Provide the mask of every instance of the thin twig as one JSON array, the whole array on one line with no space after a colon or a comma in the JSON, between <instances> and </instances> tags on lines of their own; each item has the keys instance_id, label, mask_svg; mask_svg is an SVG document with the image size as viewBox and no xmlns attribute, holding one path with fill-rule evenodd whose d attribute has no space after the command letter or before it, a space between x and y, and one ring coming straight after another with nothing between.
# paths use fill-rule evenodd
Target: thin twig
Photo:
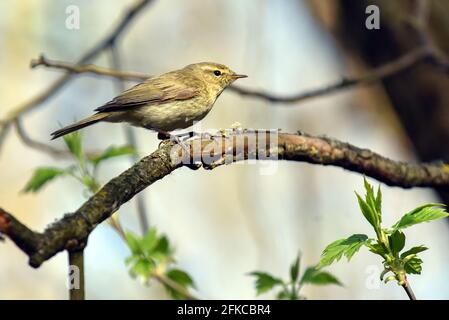
<instances>
[{"instance_id":1,"label":"thin twig","mask_svg":"<svg viewBox=\"0 0 449 320\"><path fill-rule=\"evenodd\" d=\"M25 145L31 148L48 154L54 157L67 157L74 156L70 152L66 150L58 149L42 142L31 139L25 131L21 123L20 119L16 119L14 122L17 133L19 137Z\"/></svg>"},{"instance_id":2,"label":"thin twig","mask_svg":"<svg viewBox=\"0 0 449 320\"><path fill-rule=\"evenodd\" d=\"M296 103L309 99L323 96L347 89L360 85L370 84L397 74L402 71L415 65L420 62L425 58L429 56L429 50L426 48L418 48L405 54L397 59L369 71L363 75L354 77L350 77L344 78L338 82L329 85L308 90L288 96L281 96L262 91L245 89L240 87L232 86L229 89L243 96L247 96L255 98L259 98L274 103L281 103L285 104Z\"/></svg>"},{"instance_id":3,"label":"thin twig","mask_svg":"<svg viewBox=\"0 0 449 320\"><path fill-rule=\"evenodd\" d=\"M413 23L419 36L419 41L422 46L428 48L431 53L429 56L429 61L440 69L444 72L449 73L449 58L443 50L438 46L433 37L429 25L429 21L432 9L430 0L415 0L416 14L416 23Z\"/></svg>"},{"instance_id":4,"label":"thin twig","mask_svg":"<svg viewBox=\"0 0 449 320\"><path fill-rule=\"evenodd\" d=\"M141 73L137 72L132 72L122 71L117 68L113 69L90 64L79 65L61 61L47 59L44 55L40 55L37 59L33 59L31 62L31 67L36 68L40 66L56 69L64 70L70 73L74 74L89 73L109 77L115 78L121 80L140 81L146 79L151 76Z\"/></svg>"},{"instance_id":5,"label":"thin twig","mask_svg":"<svg viewBox=\"0 0 449 320\"><path fill-rule=\"evenodd\" d=\"M22 142L28 147L47 154L53 157L58 158L73 158L73 154L69 150L59 149L52 146L48 144L32 139L26 132L22 124L20 119L15 119L14 123L17 133ZM91 159L92 158L99 155L101 151L86 151L85 153L87 158Z\"/></svg>"}]
</instances>

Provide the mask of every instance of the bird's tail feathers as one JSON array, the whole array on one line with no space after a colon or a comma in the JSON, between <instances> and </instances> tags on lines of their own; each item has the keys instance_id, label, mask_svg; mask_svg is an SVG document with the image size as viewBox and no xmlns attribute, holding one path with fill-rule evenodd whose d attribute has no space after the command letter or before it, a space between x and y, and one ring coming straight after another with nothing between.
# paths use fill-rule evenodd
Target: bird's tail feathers
<instances>
[{"instance_id":1,"label":"bird's tail feathers","mask_svg":"<svg viewBox=\"0 0 449 320\"><path fill-rule=\"evenodd\" d=\"M55 131L51 133L52 137L51 140L55 139L80 129L86 127L103 120L109 116L109 113L98 113L91 116L77 122L73 124L60 129Z\"/></svg>"}]
</instances>

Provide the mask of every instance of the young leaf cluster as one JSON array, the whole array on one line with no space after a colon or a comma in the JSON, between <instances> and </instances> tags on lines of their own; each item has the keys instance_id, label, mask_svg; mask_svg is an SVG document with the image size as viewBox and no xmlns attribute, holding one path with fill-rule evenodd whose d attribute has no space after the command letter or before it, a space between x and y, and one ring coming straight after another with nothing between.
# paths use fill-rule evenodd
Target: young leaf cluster
<instances>
[{"instance_id":1,"label":"young leaf cluster","mask_svg":"<svg viewBox=\"0 0 449 320\"><path fill-rule=\"evenodd\" d=\"M304 297L300 295L300 291L303 286L307 284L318 285L329 285L333 284L338 285L342 285L338 279L330 273L319 269L315 266L308 266L300 278L300 258L299 254L290 267L290 279L286 281L282 279L265 272L255 271L250 273L250 275L255 277L255 286L257 294L258 295L278 288L276 296L278 300L293 300L304 299Z\"/></svg>"},{"instance_id":2,"label":"young leaf cluster","mask_svg":"<svg viewBox=\"0 0 449 320\"><path fill-rule=\"evenodd\" d=\"M400 285L405 285L407 280L406 274L420 274L422 270L422 265L423 261L418 257L418 254L428 249L423 245L410 248L404 251L406 239L403 229L410 227L417 224L447 217L449 214L443 209L443 205L430 203L420 206L405 214L390 228L384 229L381 224L382 220L382 194L379 186L375 193L372 186L364 178L364 185L366 192L364 199L356 193L361 212L365 218L370 224L374 230L377 238L368 238L368 236L363 234L355 234L347 238L334 241L325 248L322 254L318 268L322 268L340 260L344 255L349 261L360 248L364 246L368 248L371 252L382 257L384 269L381 275L381 279L385 282L395 280Z\"/></svg>"},{"instance_id":3,"label":"young leaf cluster","mask_svg":"<svg viewBox=\"0 0 449 320\"><path fill-rule=\"evenodd\" d=\"M126 232L126 242L132 254L126 259L126 263L129 267L131 276L140 280L147 285L152 278L163 278L168 279L179 287L186 291L195 287L192 279L188 273L180 269L171 267L175 261L173 257L174 251L169 242L168 238L164 235L158 235L156 228L150 228L144 237L140 237L131 232ZM183 293L178 290L174 290L173 286L165 285L166 291L175 299L185 299L186 297Z\"/></svg>"}]
</instances>

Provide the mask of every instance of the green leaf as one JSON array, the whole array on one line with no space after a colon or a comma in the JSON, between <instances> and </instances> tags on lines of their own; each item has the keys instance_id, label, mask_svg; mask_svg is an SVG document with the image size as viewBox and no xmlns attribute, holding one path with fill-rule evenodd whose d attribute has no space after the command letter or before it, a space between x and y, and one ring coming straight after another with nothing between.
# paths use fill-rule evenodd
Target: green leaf
<instances>
[{"instance_id":1,"label":"green leaf","mask_svg":"<svg viewBox=\"0 0 449 320\"><path fill-rule=\"evenodd\" d=\"M366 219L374 228L376 230L380 227L379 224L378 218L375 209L362 199L360 195L356 192L355 193L357 197L360 209L362 213Z\"/></svg>"},{"instance_id":2,"label":"green leaf","mask_svg":"<svg viewBox=\"0 0 449 320\"><path fill-rule=\"evenodd\" d=\"M421 274L422 268L421 264L422 266L423 261L419 258L415 256L407 262L404 266L404 268L407 274Z\"/></svg>"},{"instance_id":3,"label":"green leaf","mask_svg":"<svg viewBox=\"0 0 449 320\"><path fill-rule=\"evenodd\" d=\"M419 253L429 249L426 247L421 245L421 246L412 247L412 248L406 251L401 254L400 258L403 259L410 255Z\"/></svg>"},{"instance_id":4,"label":"green leaf","mask_svg":"<svg viewBox=\"0 0 449 320\"><path fill-rule=\"evenodd\" d=\"M101 162L108 159L115 157L126 155L130 155L135 154L135 150L130 146L122 146L118 147L114 146L110 146L112 147L107 148L103 153L90 159L91 163L95 166L96 166Z\"/></svg>"},{"instance_id":5,"label":"green leaf","mask_svg":"<svg viewBox=\"0 0 449 320\"><path fill-rule=\"evenodd\" d=\"M182 270L178 269L170 269L166 274L168 278L169 278L184 288L195 287L193 279L191 278L189 274Z\"/></svg>"},{"instance_id":6,"label":"green leaf","mask_svg":"<svg viewBox=\"0 0 449 320\"><path fill-rule=\"evenodd\" d=\"M193 281L191 277L185 272L179 269L172 269L172 270L167 271L166 276L175 282L180 286L187 290L190 287L194 288L195 286ZM165 286L165 287L168 292L172 297L172 298L177 300L181 300L186 298L184 295L179 292L174 290L170 287L166 285Z\"/></svg>"},{"instance_id":7,"label":"green leaf","mask_svg":"<svg viewBox=\"0 0 449 320\"><path fill-rule=\"evenodd\" d=\"M131 267L130 271L132 276L137 277L139 277L145 281L148 281L155 266L154 265L151 261L144 259L140 259Z\"/></svg>"},{"instance_id":8,"label":"green leaf","mask_svg":"<svg viewBox=\"0 0 449 320\"><path fill-rule=\"evenodd\" d=\"M376 200L374 196L374 193L373 188L368 182L366 179L366 177L364 177L364 185L366 193L365 196L365 201L373 208L375 212L377 212L376 208Z\"/></svg>"},{"instance_id":9,"label":"green leaf","mask_svg":"<svg viewBox=\"0 0 449 320\"><path fill-rule=\"evenodd\" d=\"M162 254L163 255L169 255L171 252L170 244L168 238L164 235L160 237L157 243L157 244L153 250L153 252Z\"/></svg>"},{"instance_id":10,"label":"green leaf","mask_svg":"<svg viewBox=\"0 0 449 320\"><path fill-rule=\"evenodd\" d=\"M298 278L300 267L300 257L298 254L298 256L295 260L293 264L291 265L290 270L290 274L291 280L292 282L296 282Z\"/></svg>"},{"instance_id":11,"label":"green leaf","mask_svg":"<svg viewBox=\"0 0 449 320\"><path fill-rule=\"evenodd\" d=\"M389 236L388 237L390 245L390 247L393 252L393 254L399 254L402 249L404 248L405 244L405 234L398 230L396 230Z\"/></svg>"},{"instance_id":12,"label":"green leaf","mask_svg":"<svg viewBox=\"0 0 449 320\"><path fill-rule=\"evenodd\" d=\"M441 209L442 204L436 204L430 203L432 204L426 204L422 206L418 207L407 213L395 224L391 227L395 230L403 229L419 223L427 222L449 216L449 215L442 207Z\"/></svg>"},{"instance_id":13,"label":"green leaf","mask_svg":"<svg viewBox=\"0 0 449 320\"><path fill-rule=\"evenodd\" d=\"M384 247L385 246L383 246L376 242L373 243L367 242L365 244L369 249L370 251L383 257L384 257L384 255L388 254L388 253Z\"/></svg>"},{"instance_id":14,"label":"green leaf","mask_svg":"<svg viewBox=\"0 0 449 320\"><path fill-rule=\"evenodd\" d=\"M314 266L312 267L308 267L304 273L301 279L300 283L302 284L306 284L308 283L318 285L326 285L333 284L340 285L341 287L342 284L337 278L330 273L329 272L321 271Z\"/></svg>"},{"instance_id":15,"label":"green leaf","mask_svg":"<svg viewBox=\"0 0 449 320\"><path fill-rule=\"evenodd\" d=\"M155 227L149 229L143 238L141 239L140 244L141 248L145 254L151 254L151 253L156 246L158 242L157 231Z\"/></svg>"},{"instance_id":16,"label":"green leaf","mask_svg":"<svg viewBox=\"0 0 449 320\"><path fill-rule=\"evenodd\" d=\"M55 178L62 175L66 173L64 170L56 168L48 167L43 167L35 170L33 175L24 188L22 192L36 192L40 190L43 186Z\"/></svg>"},{"instance_id":17,"label":"green leaf","mask_svg":"<svg viewBox=\"0 0 449 320\"><path fill-rule=\"evenodd\" d=\"M142 253L141 248L139 242L138 236L131 232L126 232L125 235L126 242L131 251L134 255L137 255Z\"/></svg>"},{"instance_id":18,"label":"green leaf","mask_svg":"<svg viewBox=\"0 0 449 320\"><path fill-rule=\"evenodd\" d=\"M261 272L253 272L249 275L255 276L256 280L255 284L257 295L259 295L270 290L275 287L275 286L280 285L283 283L281 279L276 278L267 273Z\"/></svg>"},{"instance_id":19,"label":"green leaf","mask_svg":"<svg viewBox=\"0 0 449 320\"><path fill-rule=\"evenodd\" d=\"M132 265L136 263L140 260L140 257L136 255L132 255L128 257L125 260L125 264L128 265Z\"/></svg>"},{"instance_id":20,"label":"green leaf","mask_svg":"<svg viewBox=\"0 0 449 320\"><path fill-rule=\"evenodd\" d=\"M382 209L381 211L382 203L382 195L380 187L380 185L378 186L377 195L375 201L377 212L379 213L380 219L381 217Z\"/></svg>"},{"instance_id":21,"label":"green leaf","mask_svg":"<svg viewBox=\"0 0 449 320\"><path fill-rule=\"evenodd\" d=\"M381 223L382 219L381 214L381 207L382 197L380 189L380 186L378 187L377 196L374 195L374 191L372 186L368 182L364 176L364 185L366 192L364 200L356 191L355 193L357 197L360 209L362 213L368 222L372 225L376 232L381 229Z\"/></svg>"},{"instance_id":22,"label":"green leaf","mask_svg":"<svg viewBox=\"0 0 449 320\"><path fill-rule=\"evenodd\" d=\"M63 137L64 140L68 149L77 159L81 159L83 157L82 142L82 137L81 132L78 131L71 133L64 136Z\"/></svg>"},{"instance_id":23,"label":"green leaf","mask_svg":"<svg viewBox=\"0 0 449 320\"><path fill-rule=\"evenodd\" d=\"M328 245L324 250L321 256L321 259L318 268L322 268L323 267L331 264L335 261L339 261L343 255L347 257L348 262L356 252L367 242L368 238L365 234L355 234L347 238L338 240Z\"/></svg>"}]
</instances>

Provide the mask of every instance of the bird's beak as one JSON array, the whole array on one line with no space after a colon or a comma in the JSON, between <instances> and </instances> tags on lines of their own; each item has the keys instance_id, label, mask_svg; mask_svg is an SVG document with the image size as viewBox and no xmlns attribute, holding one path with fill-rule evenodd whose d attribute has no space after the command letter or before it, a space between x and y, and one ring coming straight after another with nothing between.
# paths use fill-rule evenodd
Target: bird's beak
<instances>
[{"instance_id":1,"label":"bird's beak","mask_svg":"<svg viewBox=\"0 0 449 320\"><path fill-rule=\"evenodd\" d=\"M238 74L235 74L231 75L232 78L236 80L237 79L243 78L247 78L248 76L246 75Z\"/></svg>"}]
</instances>

